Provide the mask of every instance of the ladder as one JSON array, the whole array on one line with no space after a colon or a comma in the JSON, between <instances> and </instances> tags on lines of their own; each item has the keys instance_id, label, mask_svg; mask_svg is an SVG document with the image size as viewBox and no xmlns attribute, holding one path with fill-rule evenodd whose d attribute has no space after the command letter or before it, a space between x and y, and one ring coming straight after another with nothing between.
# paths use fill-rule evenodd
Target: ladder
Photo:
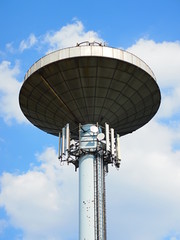
<instances>
[{"instance_id":1,"label":"ladder","mask_svg":"<svg viewBox=\"0 0 180 240\"><path fill-rule=\"evenodd\" d=\"M105 192L105 173L103 161L103 157L102 155L98 153L95 159L94 164L94 184L95 208L94 207L95 211L94 213L95 215L95 240L106 240L106 211Z\"/></svg>"}]
</instances>

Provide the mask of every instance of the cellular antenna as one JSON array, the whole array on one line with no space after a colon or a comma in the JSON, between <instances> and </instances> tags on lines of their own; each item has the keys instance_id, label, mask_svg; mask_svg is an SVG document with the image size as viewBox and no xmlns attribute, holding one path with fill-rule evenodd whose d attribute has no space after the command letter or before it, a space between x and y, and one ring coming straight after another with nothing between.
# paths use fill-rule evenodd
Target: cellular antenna
<instances>
[{"instance_id":1,"label":"cellular antenna","mask_svg":"<svg viewBox=\"0 0 180 240\"><path fill-rule=\"evenodd\" d=\"M157 84L156 79L152 71L141 59L130 53L119 49L108 47L101 43L93 42L83 42L74 47L62 49L51 53L45 56L35 63L28 71L25 76L24 82L20 91L19 100L21 109L30 122L42 130L48 133L59 137L59 144L58 157L60 161L74 164L75 168L79 173L79 240L106 240L106 211L105 188L105 175L108 171L108 165L111 164L118 168L120 167L121 158L120 145L120 137L127 134L131 133L149 122L156 113L160 105L161 97L159 88Z\"/></svg>"}]
</instances>

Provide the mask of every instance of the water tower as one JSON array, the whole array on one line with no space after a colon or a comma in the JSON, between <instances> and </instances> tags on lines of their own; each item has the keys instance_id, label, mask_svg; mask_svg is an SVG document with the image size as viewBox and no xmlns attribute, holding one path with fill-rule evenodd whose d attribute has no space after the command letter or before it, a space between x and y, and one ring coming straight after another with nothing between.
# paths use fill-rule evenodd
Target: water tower
<instances>
[{"instance_id":1,"label":"water tower","mask_svg":"<svg viewBox=\"0 0 180 240\"><path fill-rule=\"evenodd\" d=\"M30 122L42 130L48 133L59 137L59 160L74 164L75 168L79 173L79 240L106 240L106 211L105 188L105 173L108 172L108 165L112 164L119 168L121 159L120 152L120 137L136 130L146 124L156 113L159 107L161 98L160 91L153 73L149 67L141 60L131 53L118 49L105 46L103 44L94 42L83 42L74 47L67 48L56 51L49 54L37 61L28 71L25 76L24 82L20 91L19 100L21 109Z\"/></svg>"}]
</instances>

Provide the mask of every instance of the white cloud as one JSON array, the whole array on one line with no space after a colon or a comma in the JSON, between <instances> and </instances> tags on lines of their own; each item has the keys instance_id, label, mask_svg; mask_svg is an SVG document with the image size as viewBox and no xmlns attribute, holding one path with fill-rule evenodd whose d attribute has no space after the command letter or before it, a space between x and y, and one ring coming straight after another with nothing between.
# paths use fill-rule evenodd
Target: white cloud
<instances>
[{"instance_id":1,"label":"white cloud","mask_svg":"<svg viewBox=\"0 0 180 240\"><path fill-rule=\"evenodd\" d=\"M6 123L10 123L14 118L18 123L29 122L25 118L20 109L18 100L21 84L16 78L20 71L18 63L12 68L9 61L4 61L0 63L0 116L3 117ZM78 42L87 41L85 40L102 42L103 40L99 37L97 33L93 31L85 31L83 24L79 21L77 21L72 24L69 24L61 28L58 32L48 33L45 36L37 38L34 34L30 34L30 35L26 40L22 40L18 49L22 52L27 49L31 48L33 46L37 43L38 39L42 39L39 42L39 49L46 43L47 51L57 50L56 49L74 45ZM10 52L15 51L13 48L13 43L9 43L5 46Z\"/></svg>"},{"instance_id":2,"label":"white cloud","mask_svg":"<svg viewBox=\"0 0 180 240\"><path fill-rule=\"evenodd\" d=\"M67 47L76 46L77 43L80 43L86 41L92 42L97 41L95 42L103 43L104 41L98 34L97 32L91 30L89 31L85 31L84 25L81 21L75 20L72 24L68 24L60 28L59 30L55 31L50 31L45 34L38 37L36 37L33 33L26 39L21 41L19 47L20 52L22 52L27 49L29 49L35 45L36 45L38 51L43 49L46 48L46 53L48 53L55 50ZM5 46L11 51L13 50L12 43L9 43Z\"/></svg>"},{"instance_id":3,"label":"white cloud","mask_svg":"<svg viewBox=\"0 0 180 240\"><path fill-rule=\"evenodd\" d=\"M171 117L178 112L180 112L180 101L178 101L180 94L180 69L179 65L180 61L180 41L174 42L167 42L157 43L152 40L140 39L133 45L127 49L130 52L135 54L146 62L153 70L156 76L159 85L162 92L162 104L160 109L159 116L164 118Z\"/></svg>"},{"instance_id":4,"label":"white cloud","mask_svg":"<svg viewBox=\"0 0 180 240\"><path fill-rule=\"evenodd\" d=\"M31 48L33 46L37 43L37 39L35 35L34 34L30 34L30 35L26 40L22 40L19 46L19 50L22 52L27 49Z\"/></svg>"},{"instance_id":5,"label":"white cloud","mask_svg":"<svg viewBox=\"0 0 180 240\"><path fill-rule=\"evenodd\" d=\"M14 53L15 51L13 46L13 42L9 43L6 44L6 48L10 53Z\"/></svg>"},{"instance_id":6,"label":"white cloud","mask_svg":"<svg viewBox=\"0 0 180 240\"><path fill-rule=\"evenodd\" d=\"M180 113L180 101L177 100L180 99L180 85L175 87L171 87L171 90L162 92L162 99L163 105L162 103L161 110L159 116L162 118L169 118L175 115Z\"/></svg>"},{"instance_id":7,"label":"white cloud","mask_svg":"<svg viewBox=\"0 0 180 240\"><path fill-rule=\"evenodd\" d=\"M109 229L113 227L113 231L110 231L109 236L110 240L116 237L118 239L139 240L143 239L150 240L160 240L174 230L175 231L180 232L179 221L180 223L180 208L179 204L180 194L179 190L180 186L180 150L176 151L173 151L173 142L177 140L174 134L175 132L168 127L159 124L152 120L153 121L136 132L122 138L122 162L120 171L110 170L109 176L107 178L107 207L109 215L108 224Z\"/></svg>"},{"instance_id":8,"label":"white cloud","mask_svg":"<svg viewBox=\"0 0 180 240\"><path fill-rule=\"evenodd\" d=\"M179 204L180 194L178 190L180 187L180 151L173 151L173 143L177 140L174 130L159 124L154 119L140 130L122 138L121 142L122 156L122 163L119 171L111 167L109 173L106 178L107 182L107 230L109 239L148 240L161 240L167 233L171 237L176 237L175 232L180 232L179 224L180 220L180 208ZM48 148L40 154L35 155L41 166L31 168L28 172L17 174L4 173L1 178L0 206L4 207L10 219L10 223L15 227L22 229L24 233L23 239L27 240L34 239L60 239L64 240L72 238L73 232L77 236L78 224L78 191L77 187L78 181L78 173L75 173L73 166L60 166L58 161L56 151L52 148ZM69 233L69 226L71 226L71 230Z\"/></svg>"},{"instance_id":9,"label":"white cloud","mask_svg":"<svg viewBox=\"0 0 180 240\"><path fill-rule=\"evenodd\" d=\"M160 85L164 88L164 87L179 86L180 74L179 61L180 63L180 43L179 41L175 42L166 42L156 43L156 42L152 40L140 39L133 45L126 50L135 54L143 60L151 67L155 74Z\"/></svg>"},{"instance_id":10,"label":"white cloud","mask_svg":"<svg viewBox=\"0 0 180 240\"><path fill-rule=\"evenodd\" d=\"M76 46L76 44L84 41L88 41L92 42L95 41L100 42L104 42L102 41L104 40L99 37L97 32L92 31L88 31L86 32L83 25L81 21L75 21L74 23L66 25L59 30L55 32L49 33L47 33L44 39L45 42L49 44L50 47L47 52L50 52L59 49L67 47Z\"/></svg>"},{"instance_id":11,"label":"white cloud","mask_svg":"<svg viewBox=\"0 0 180 240\"><path fill-rule=\"evenodd\" d=\"M119 238L133 240L154 240L167 239L179 239L180 227L179 228L180 216L180 211L179 202L180 194L178 189L180 188L180 152L179 147L180 133L180 124L179 120L180 108L179 100L180 94L180 69L178 65L180 61L180 46L179 42L169 43L167 42L157 43L151 40L141 39L127 50L135 54L142 59L154 70L162 95L162 99L161 108L157 117L141 129L129 135L122 138L122 157L123 159L121 168L119 172L111 168L107 181L107 208L109 213L108 226L112 231L109 230L108 238ZM162 125L156 121L166 119L169 124Z\"/></svg>"},{"instance_id":12,"label":"white cloud","mask_svg":"<svg viewBox=\"0 0 180 240\"><path fill-rule=\"evenodd\" d=\"M11 123L12 119L16 119L15 120L20 123L23 122L27 122L20 109L18 100L20 87L21 87L21 83L17 81L17 79L16 78L20 71L18 61L12 69L9 61L4 61L0 63L0 116L4 119L6 123Z\"/></svg>"},{"instance_id":13,"label":"white cloud","mask_svg":"<svg viewBox=\"0 0 180 240\"><path fill-rule=\"evenodd\" d=\"M6 227L7 229L8 223L6 220L2 219L0 219L0 236L1 234L5 229Z\"/></svg>"},{"instance_id":14,"label":"white cloud","mask_svg":"<svg viewBox=\"0 0 180 240\"><path fill-rule=\"evenodd\" d=\"M66 235L66 239L70 239L77 230L77 218L76 220L78 206L77 201L77 183L76 174L73 167L63 167L59 165L56 152L53 148L48 148L41 154L37 155L37 157L40 162L40 166L34 168L23 174L17 175L8 173L4 173L1 178L1 184L0 205L4 207L10 219L11 224L15 227L22 229L24 233L23 239L29 240L50 239L61 239L62 234ZM69 226L71 226L71 231L69 231Z\"/></svg>"}]
</instances>

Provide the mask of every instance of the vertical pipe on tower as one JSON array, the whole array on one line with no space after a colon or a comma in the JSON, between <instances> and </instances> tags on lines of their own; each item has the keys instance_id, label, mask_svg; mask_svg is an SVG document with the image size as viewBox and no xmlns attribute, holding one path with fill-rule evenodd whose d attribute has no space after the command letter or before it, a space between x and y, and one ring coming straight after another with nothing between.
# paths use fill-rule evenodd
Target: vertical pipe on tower
<instances>
[{"instance_id":1,"label":"vertical pipe on tower","mask_svg":"<svg viewBox=\"0 0 180 240\"><path fill-rule=\"evenodd\" d=\"M105 191L104 193L105 188L104 169L103 158L103 154L100 152L99 152L96 157L96 172L95 185L96 193L95 210L96 224L98 225L94 226L97 228L96 234L97 240L105 240L106 235L106 231L105 227L106 227L105 223L106 219L105 202Z\"/></svg>"}]
</instances>

